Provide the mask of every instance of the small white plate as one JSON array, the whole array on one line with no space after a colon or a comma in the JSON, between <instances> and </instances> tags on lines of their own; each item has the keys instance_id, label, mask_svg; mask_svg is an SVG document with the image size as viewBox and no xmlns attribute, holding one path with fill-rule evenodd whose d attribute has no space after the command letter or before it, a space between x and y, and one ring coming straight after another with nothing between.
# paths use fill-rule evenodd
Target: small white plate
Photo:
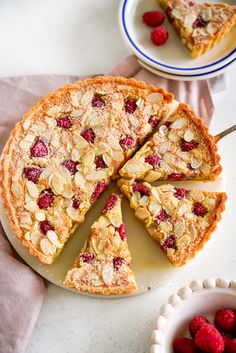
<instances>
[{"instance_id":1,"label":"small white plate","mask_svg":"<svg viewBox=\"0 0 236 353\"><path fill-rule=\"evenodd\" d=\"M142 21L142 15L145 11L156 10L161 10L156 0L122 0L120 5L119 18L120 29L125 42L130 50L142 61L156 69L169 73L181 75L192 74L191 75L211 72L216 69L224 66L236 58L236 25L232 30L218 45L207 53L196 59L192 59L189 53L166 18L164 23L170 34L169 39L165 45L157 47L151 43L150 36L153 29L145 25ZM220 3L220 0L209 0L208 3ZM235 4L234 1L227 1L228 3ZM216 71L216 75L220 73Z\"/></svg>"},{"instance_id":2,"label":"small white plate","mask_svg":"<svg viewBox=\"0 0 236 353\"><path fill-rule=\"evenodd\" d=\"M186 76L181 75L177 75L169 73L159 70L156 69L142 61L138 59L138 61L141 65L142 66L149 71L155 74L165 78L180 81L191 81L195 80L195 81L213 78L224 73L228 71L231 67L236 65L236 57L232 62L223 67L208 73L196 75L190 76L192 75L184 75Z\"/></svg>"},{"instance_id":3,"label":"small white plate","mask_svg":"<svg viewBox=\"0 0 236 353\"><path fill-rule=\"evenodd\" d=\"M185 287L180 289L177 293L170 296L167 303L162 306L157 319L156 328L152 333L152 340L151 353L173 353L172 345L175 338L181 336L190 337L188 330L189 324L192 318L198 315L202 315L207 317L212 324L213 322L214 314L222 307L236 308L236 281L225 279L207 279L203 281L199 280L193 281Z\"/></svg>"},{"instance_id":4,"label":"small white plate","mask_svg":"<svg viewBox=\"0 0 236 353\"><path fill-rule=\"evenodd\" d=\"M189 271L194 264L194 259L185 266L178 268L174 268L151 238L142 223L138 221L125 196L122 203L122 210L124 222L127 230L129 247L132 257L132 268L136 277L138 290L130 295L135 295L144 293L162 286L165 282L169 281L177 274ZM76 290L67 288L63 282L67 272L73 264L75 258L79 253L83 245L86 238L90 232L90 227L100 214L111 192L120 192L115 185L106 191L87 215L84 223L78 228L73 236L66 244L63 250L55 262L51 265L42 264L38 259L30 254L28 250L16 236L11 228L0 196L0 219L6 234L12 245L25 262L43 277L54 284L64 288L79 293ZM181 187L191 188L191 187L203 190L216 191L225 191L223 176L216 181L207 183L199 182L171 182L171 184ZM212 257L209 244L207 244L207 255ZM206 255L205 249L196 256ZM116 298L122 296L109 296L109 298ZM87 295L87 293L80 293ZM102 297L97 295L96 297Z\"/></svg>"}]
</instances>

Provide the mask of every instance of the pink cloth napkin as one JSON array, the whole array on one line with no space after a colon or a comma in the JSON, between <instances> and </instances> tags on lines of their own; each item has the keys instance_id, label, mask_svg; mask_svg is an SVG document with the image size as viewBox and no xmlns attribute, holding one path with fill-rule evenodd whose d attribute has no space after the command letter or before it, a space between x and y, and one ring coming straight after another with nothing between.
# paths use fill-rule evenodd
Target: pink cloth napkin
<instances>
[{"instance_id":1,"label":"pink cloth napkin","mask_svg":"<svg viewBox=\"0 0 236 353\"><path fill-rule=\"evenodd\" d=\"M44 285L42 279L31 269L26 265L15 259L9 244L5 238L2 228L0 226L0 343L0 353L23 353L33 329L40 311L44 295ZM11 130L24 113L42 97L49 92L68 83L84 78L85 77L58 75L48 75L46 76L26 76L0 79L0 152L2 150ZM131 56L111 70L109 74L135 78L165 89L174 93L177 100L185 102L195 109L196 112L203 117L206 123L210 124L214 109L208 83L207 81L187 82L171 81L157 76L142 68L138 63L135 57Z\"/></svg>"}]
</instances>

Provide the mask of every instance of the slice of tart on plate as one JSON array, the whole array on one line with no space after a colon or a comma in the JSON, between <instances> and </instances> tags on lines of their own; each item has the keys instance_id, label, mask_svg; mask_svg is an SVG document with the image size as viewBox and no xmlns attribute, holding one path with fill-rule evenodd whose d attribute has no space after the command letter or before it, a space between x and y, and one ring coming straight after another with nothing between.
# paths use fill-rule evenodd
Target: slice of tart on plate
<instances>
[{"instance_id":1,"label":"slice of tart on plate","mask_svg":"<svg viewBox=\"0 0 236 353\"><path fill-rule=\"evenodd\" d=\"M215 180L221 172L220 158L217 152L217 147L213 136L210 135L208 129L203 122L187 105L180 103L175 111L168 117L160 122L158 130L149 140L122 168L119 173L122 177L130 179L139 179L150 182L158 180L175 180L177 181L186 179L201 180Z\"/></svg>"},{"instance_id":2,"label":"slice of tart on plate","mask_svg":"<svg viewBox=\"0 0 236 353\"><path fill-rule=\"evenodd\" d=\"M230 31L236 23L236 6L223 3L219 4L199 3L195 0L191 1L187 0L158 0L167 15L171 23L179 35L183 43L190 52L192 57L196 58L207 52L221 41Z\"/></svg>"},{"instance_id":3,"label":"slice of tart on plate","mask_svg":"<svg viewBox=\"0 0 236 353\"><path fill-rule=\"evenodd\" d=\"M151 118L155 116L159 119L168 115L173 101L173 95L163 90L132 79L127 79L116 77L98 77L90 80L76 82L50 94L43 99L25 115L12 132L5 148L1 162L1 183L3 201L12 227L25 246L29 248L30 253L36 256L44 263L51 264L60 252L68 239L78 225L82 223L87 212L109 183L111 178L142 142L155 129L155 121Z\"/></svg>"},{"instance_id":4,"label":"slice of tart on plate","mask_svg":"<svg viewBox=\"0 0 236 353\"><path fill-rule=\"evenodd\" d=\"M221 215L225 208L225 204L227 197L224 192L210 192L193 189L188 189L180 188L167 184L156 187L152 186L148 183L141 183L131 180L119 179L118 184L121 190L130 201L130 206L135 210L135 214L145 225L148 231L152 237L158 244L167 257L174 266L180 266L186 263L190 258L194 257L195 253L200 250L209 239L217 224L221 219Z\"/></svg>"},{"instance_id":5,"label":"slice of tart on plate","mask_svg":"<svg viewBox=\"0 0 236 353\"><path fill-rule=\"evenodd\" d=\"M91 227L91 232L78 258L76 259L72 269L68 272L64 283L69 287L75 288L79 291L86 291L92 294L123 294L133 292L136 288L135 278L130 266L131 262L131 256L128 247L127 238L121 212L121 200L118 195L112 194L102 212L102 214L98 219Z\"/></svg>"}]
</instances>

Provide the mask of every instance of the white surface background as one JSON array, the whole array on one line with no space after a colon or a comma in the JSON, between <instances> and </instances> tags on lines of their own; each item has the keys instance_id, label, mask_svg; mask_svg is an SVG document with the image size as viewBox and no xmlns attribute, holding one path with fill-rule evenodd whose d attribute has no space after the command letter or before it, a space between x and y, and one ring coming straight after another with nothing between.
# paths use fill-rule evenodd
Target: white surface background
<instances>
[{"instance_id":1,"label":"white surface background","mask_svg":"<svg viewBox=\"0 0 236 353\"><path fill-rule=\"evenodd\" d=\"M171 293L195 278L217 277L225 276L236 280L236 228L235 224L236 200L236 133L224 139L219 145L222 157L229 200L223 219L212 239L205 248L203 255L197 258L192 269L160 289L141 296L119 300L111 300L93 299L74 294L51 285L47 288L45 299L39 319L25 353L145 353L149 351L150 343L150 333L155 324L155 320L159 307ZM84 74L105 72L128 54L121 40L117 23L118 0L8 0L0 0L0 76L53 73L58 74ZM236 123L235 102L236 80L236 68L227 75L227 91L213 95L216 111L211 128L213 134Z\"/></svg>"}]
</instances>

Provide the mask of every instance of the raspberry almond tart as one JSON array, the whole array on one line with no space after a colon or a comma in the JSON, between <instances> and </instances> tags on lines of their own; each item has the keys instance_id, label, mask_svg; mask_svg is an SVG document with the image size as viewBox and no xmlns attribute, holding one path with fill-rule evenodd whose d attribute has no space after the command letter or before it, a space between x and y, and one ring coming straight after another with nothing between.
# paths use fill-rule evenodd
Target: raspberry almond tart
<instances>
[{"instance_id":1,"label":"raspberry almond tart","mask_svg":"<svg viewBox=\"0 0 236 353\"><path fill-rule=\"evenodd\" d=\"M236 6L223 3L219 4L212 4L204 3L198 4L196 0L191 1L187 0L158 0L167 15L172 25L179 35L183 43L190 52L192 57L196 58L207 52L221 41L230 31L236 23Z\"/></svg>"},{"instance_id":2,"label":"raspberry almond tart","mask_svg":"<svg viewBox=\"0 0 236 353\"><path fill-rule=\"evenodd\" d=\"M149 182L153 182L159 180L174 180L178 181L186 179L203 180L215 180L221 172L220 158L217 152L217 147L213 136L210 135L208 129L203 122L187 105L180 103L177 108L171 115L160 122L158 130L149 140L123 167L120 171L120 175L125 178L133 179L140 179Z\"/></svg>"},{"instance_id":3,"label":"raspberry almond tart","mask_svg":"<svg viewBox=\"0 0 236 353\"><path fill-rule=\"evenodd\" d=\"M25 115L12 132L5 148L1 162L1 183L3 199L11 225L16 234L29 249L31 254L36 256L44 263L51 264L62 249L65 243L80 223L84 222L85 215L91 206L105 189L111 178L156 126L156 122L168 115L173 101L173 95L161 89L130 79L107 77L98 77L90 80L76 82L48 95L43 99Z\"/></svg>"},{"instance_id":4,"label":"raspberry almond tart","mask_svg":"<svg viewBox=\"0 0 236 353\"><path fill-rule=\"evenodd\" d=\"M121 211L121 200L118 195L112 194L106 205L97 221L91 226L91 233L78 257L75 262L72 269L68 273L65 280L65 284L69 287L73 287L80 291L86 291L92 294L102 294L106 295L113 294L120 294L131 293L137 288L134 276L130 266L131 260L131 256L128 247L127 239Z\"/></svg>"},{"instance_id":5,"label":"raspberry almond tart","mask_svg":"<svg viewBox=\"0 0 236 353\"><path fill-rule=\"evenodd\" d=\"M198 190L179 188L168 184L154 187L147 183L141 183L121 179L117 182L122 192L126 195L130 202L130 206L135 210L135 214L145 225L148 231L152 237L158 244L167 257L174 266L180 266L186 263L188 259L194 257L195 253L200 250L209 239L217 224L221 219L221 215L225 208L225 204L227 196L224 192L207 192Z\"/></svg>"}]
</instances>

